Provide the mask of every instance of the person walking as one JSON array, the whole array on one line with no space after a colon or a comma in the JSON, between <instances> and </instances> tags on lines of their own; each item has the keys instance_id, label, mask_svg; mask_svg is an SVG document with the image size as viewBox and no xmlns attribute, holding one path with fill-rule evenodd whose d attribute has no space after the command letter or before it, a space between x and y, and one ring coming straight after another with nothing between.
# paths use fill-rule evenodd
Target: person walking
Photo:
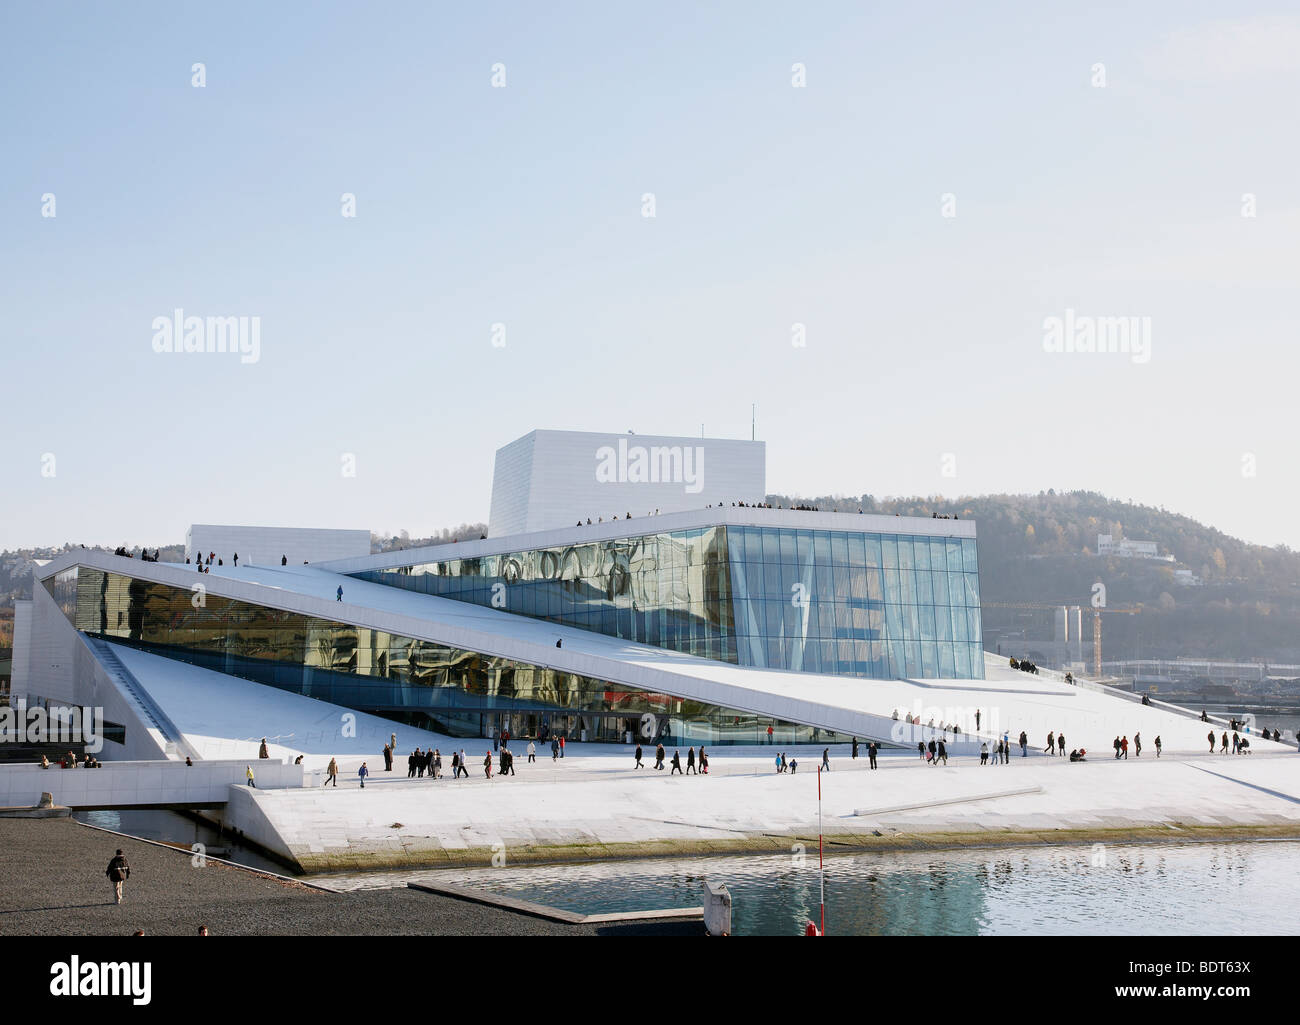
<instances>
[{"instance_id":1,"label":"person walking","mask_svg":"<svg viewBox=\"0 0 1300 1025\"><path fill-rule=\"evenodd\" d=\"M1134 740L1135 756L1140 757L1142 748L1140 732L1135 733Z\"/></svg>"},{"instance_id":2,"label":"person walking","mask_svg":"<svg viewBox=\"0 0 1300 1025\"><path fill-rule=\"evenodd\" d=\"M785 753L783 752L779 755L780 761L780 770L783 774L788 771L789 767Z\"/></svg>"},{"instance_id":3,"label":"person walking","mask_svg":"<svg viewBox=\"0 0 1300 1025\"><path fill-rule=\"evenodd\" d=\"M1011 745L1010 742L1009 733L1004 732L1002 739L1003 764L1009 764L1010 750ZM1058 739L1058 744L1060 745L1063 753L1063 745Z\"/></svg>"},{"instance_id":4,"label":"person walking","mask_svg":"<svg viewBox=\"0 0 1300 1025\"><path fill-rule=\"evenodd\" d=\"M980 764L985 765L988 763L989 753L987 742L982 742L980 752Z\"/></svg>"},{"instance_id":5,"label":"person walking","mask_svg":"<svg viewBox=\"0 0 1300 1025\"><path fill-rule=\"evenodd\" d=\"M782 762L781 755L777 754L774 758L775 771L779 774L782 772Z\"/></svg>"},{"instance_id":6,"label":"person walking","mask_svg":"<svg viewBox=\"0 0 1300 1025\"><path fill-rule=\"evenodd\" d=\"M1026 732L1022 730L1019 736L1019 743L1022 749L1022 757L1027 757L1027 748L1028 738Z\"/></svg>"},{"instance_id":7,"label":"person walking","mask_svg":"<svg viewBox=\"0 0 1300 1025\"><path fill-rule=\"evenodd\" d=\"M675 750L674 754L671 761L671 767L670 776L675 773L679 773L684 775L680 762L679 752Z\"/></svg>"},{"instance_id":8,"label":"person walking","mask_svg":"<svg viewBox=\"0 0 1300 1025\"><path fill-rule=\"evenodd\" d=\"M1065 740L1063 732L1058 734L1057 743L1059 753L1064 757L1066 754Z\"/></svg>"},{"instance_id":9,"label":"person walking","mask_svg":"<svg viewBox=\"0 0 1300 1025\"><path fill-rule=\"evenodd\" d=\"M255 777L251 765L246 765L246 784L250 787L255 788Z\"/></svg>"},{"instance_id":10,"label":"person walking","mask_svg":"<svg viewBox=\"0 0 1300 1025\"><path fill-rule=\"evenodd\" d=\"M360 785L363 790L365 787L365 782L366 778L369 774L368 766L364 761L357 772L360 780Z\"/></svg>"},{"instance_id":11,"label":"person walking","mask_svg":"<svg viewBox=\"0 0 1300 1025\"><path fill-rule=\"evenodd\" d=\"M1115 753L1115 759L1119 760L1121 756L1120 741L1119 737L1117 735L1113 742L1113 746Z\"/></svg>"},{"instance_id":12,"label":"person walking","mask_svg":"<svg viewBox=\"0 0 1300 1025\"><path fill-rule=\"evenodd\" d=\"M877 769L877 761L878 745L874 740L868 744L868 751L869 765L871 770Z\"/></svg>"},{"instance_id":13,"label":"person walking","mask_svg":"<svg viewBox=\"0 0 1300 1025\"><path fill-rule=\"evenodd\" d=\"M530 763L536 763L536 750L535 743L530 739L527 749L527 761Z\"/></svg>"},{"instance_id":14,"label":"person walking","mask_svg":"<svg viewBox=\"0 0 1300 1025\"><path fill-rule=\"evenodd\" d=\"M432 770L432 774L435 779L441 777L442 767L442 761L439 749L435 749L433 755Z\"/></svg>"},{"instance_id":15,"label":"person walking","mask_svg":"<svg viewBox=\"0 0 1300 1025\"><path fill-rule=\"evenodd\" d=\"M927 745L927 761L932 767L936 764L937 746L935 739L932 738Z\"/></svg>"},{"instance_id":16,"label":"person walking","mask_svg":"<svg viewBox=\"0 0 1300 1025\"><path fill-rule=\"evenodd\" d=\"M551 746L553 762L558 760L560 751L559 741L557 737L552 737Z\"/></svg>"},{"instance_id":17,"label":"person walking","mask_svg":"<svg viewBox=\"0 0 1300 1025\"><path fill-rule=\"evenodd\" d=\"M1228 735L1226 731L1222 735L1222 742L1221 753L1227 753L1228 747Z\"/></svg>"},{"instance_id":18,"label":"person walking","mask_svg":"<svg viewBox=\"0 0 1300 1025\"><path fill-rule=\"evenodd\" d=\"M408 778L415 778L416 758L416 753L413 751L408 754Z\"/></svg>"},{"instance_id":19,"label":"person walking","mask_svg":"<svg viewBox=\"0 0 1300 1025\"><path fill-rule=\"evenodd\" d=\"M981 712L978 708L975 713L976 732L978 732L980 728L981 716Z\"/></svg>"},{"instance_id":20,"label":"person walking","mask_svg":"<svg viewBox=\"0 0 1300 1025\"><path fill-rule=\"evenodd\" d=\"M918 751L919 757L923 762L925 759L926 750L924 741L918 741Z\"/></svg>"},{"instance_id":21,"label":"person walking","mask_svg":"<svg viewBox=\"0 0 1300 1025\"><path fill-rule=\"evenodd\" d=\"M948 758L945 742L941 739L938 743L938 747L937 758L943 762L946 766Z\"/></svg>"},{"instance_id":22,"label":"person walking","mask_svg":"<svg viewBox=\"0 0 1300 1025\"><path fill-rule=\"evenodd\" d=\"M324 786L332 785L337 789L337 782L338 766L335 758L332 756L327 768L327 777Z\"/></svg>"},{"instance_id":23,"label":"person walking","mask_svg":"<svg viewBox=\"0 0 1300 1025\"><path fill-rule=\"evenodd\" d=\"M1124 760L1127 760L1129 747L1129 742L1126 734L1121 740L1121 746L1122 756Z\"/></svg>"},{"instance_id":24,"label":"person walking","mask_svg":"<svg viewBox=\"0 0 1300 1025\"><path fill-rule=\"evenodd\" d=\"M1156 750L1157 754L1157 758L1159 759L1161 755L1162 743L1161 738L1158 734L1154 741L1154 746Z\"/></svg>"},{"instance_id":25,"label":"person walking","mask_svg":"<svg viewBox=\"0 0 1300 1025\"><path fill-rule=\"evenodd\" d=\"M562 760L565 756L566 738L562 733L559 739L559 756Z\"/></svg>"},{"instance_id":26,"label":"person walking","mask_svg":"<svg viewBox=\"0 0 1300 1025\"><path fill-rule=\"evenodd\" d=\"M486 751L484 761L485 777L489 779L491 778L492 766L492 751Z\"/></svg>"},{"instance_id":27,"label":"person walking","mask_svg":"<svg viewBox=\"0 0 1300 1025\"><path fill-rule=\"evenodd\" d=\"M771 745L773 742L773 738L774 732L773 727L770 723L766 731L768 744Z\"/></svg>"},{"instance_id":28,"label":"person walking","mask_svg":"<svg viewBox=\"0 0 1300 1025\"><path fill-rule=\"evenodd\" d=\"M691 774L696 772L695 763L695 755L693 746L688 748L687 767L687 774Z\"/></svg>"},{"instance_id":29,"label":"person walking","mask_svg":"<svg viewBox=\"0 0 1300 1025\"><path fill-rule=\"evenodd\" d=\"M852 737L851 760L857 760L859 748L857 737Z\"/></svg>"},{"instance_id":30,"label":"person walking","mask_svg":"<svg viewBox=\"0 0 1300 1025\"><path fill-rule=\"evenodd\" d=\"M1209 753L1212 754L1215 752L1215 742L1216 738L1212 729L1207 735L1207 738L1209 742ZM1202 714L1204 717L1204 712Z\"/></svg>"},{"instance_id":31,"label":"person walking","mask_svg":"<svg viewBox=\"0 0 1300 1025\"><path fill-rule=\"evenodd\" d=\"M657 744L655 758L655 764L654 768L661 771L664 767L665 757L665 748L661 742Z\"/></svg>"},{"instance_id":32,"label":"person walking","mask_svg":"<svg viewBox=\"0 0 1300 1025\"><path fill-rule=\"evenodd\" d=\"M458 779L460 774L460 758L459 753L453 750L452 764L453 772L453 779Z\"/></svg>"},{"instance_id":33,"label":"person walking","mask_svg":"<svg viewBox=\"0 0 1300 1025\"><path fill-rule=\"evenodd\" d=\"M460 749L460 769L464 778L469 778L467 753L464 749Z\"/></svg>"},{"instance_id":34,"label":"person walking","mask_svg":"<svg viewBox=\"0 0 1300 1025\"><path fill-rule=\"evenodd\" d=\"M343 590L342 586L340 584L337 589L336 598L336 602L342 602Z\"/></svg>"},{"instance_id":35,"label":"person walking","mask_svg":"<svg viewBox=\"0 0 1300 1025\"><path fill-rule=\"evenodd\" d=\"M641 745L637 744L635 751L635 763L634 768L639 769L643 767L642 760L643 751Z\"/></svg>"},{"instance_id":36,"label":"person walking","mask_svg":"<svg viewBox=\"0 0 1300 1025\"><path fill-rule=\"evenodd\" d=\"M385 764L385 771L390 772L392 771L393 759L393 754L392 750L389 746L385 745L383 749L383 756Z\"/></svg>"},{"instance_id":37,"label":"person walking","mask_svg":"<svg viewBox=\"0 0 1300 1025\"><path fill-rule=\"evenodd\" d=\"M1055 743L1055 733L1054 732L1049 732L1047 746L1044 752L1053 756L1056 754Z\"/></svg>"},{"instance_id":38,"label":"person walking","mask_svg":"<svg viewBox=\"0 0 1300 1025\"><path fill-rule=\"evenodd\" d=\"M119 905L124 901L124 884L130 876L130 869L122 849L117 849L115 854L107 866L106 875L113 885L115 903Z\"/></svg>"}]
</instances>

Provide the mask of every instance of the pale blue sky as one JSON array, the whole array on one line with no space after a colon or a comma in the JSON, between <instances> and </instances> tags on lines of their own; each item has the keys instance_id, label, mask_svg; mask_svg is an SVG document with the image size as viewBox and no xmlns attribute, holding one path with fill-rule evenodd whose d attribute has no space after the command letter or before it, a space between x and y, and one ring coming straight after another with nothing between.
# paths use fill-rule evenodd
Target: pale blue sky
<instances>
[{"instance_id":1,"label":"pale blue sky","mask_svg":"<svg viewBox=\"0 0 1300 1025\"><path fill-rule=\"evenodd\" d=\"M1184 512L1249 540L1298 546L1295 420L1300 147L1295 134L1300 8L1178 2L1134 5L774 3L683 4L255 4L5 5L0 17L0 365L5 397L0 545L179 542L191 521L429 530L487 516L494 449L535 427L747 437L755 401L771 490L802 493L948 494L1088 488ZM179 307L191 314L260 316L261 359L153 352L151 321ZM1152 358L1043 352L1043 320L1070 307L1084 315L1152 317ZM357 195L357 218L340 216L342 193ZM357 477L340 476L341 453L356 454ZM807 324L807 348L790 345L793 323ZM206 88L190 86L193 62L206 63ZM807 88L791 88L793 63L806 65ZM57 218L41 217L43 193L56 194ZM644 192L656 194L657 217L640 216ZM942 194L955 193L957 217L941 217ZM1257 217L1241 217L1243 193L1256 195ZM956 455L957 477L941 476L942 454ZM506 324L506 347L491 347L494 322ZM506 65L506 89L491 87L495 62ZM1091 85L1095 63L1105 63L1106 88Z\"/></svg>"}]
</instances>

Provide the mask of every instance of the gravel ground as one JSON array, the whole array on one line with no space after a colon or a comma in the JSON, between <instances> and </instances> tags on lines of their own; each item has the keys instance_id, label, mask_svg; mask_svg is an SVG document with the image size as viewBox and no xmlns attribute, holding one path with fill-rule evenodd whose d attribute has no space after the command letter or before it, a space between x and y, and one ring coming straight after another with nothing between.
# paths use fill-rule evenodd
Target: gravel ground
<instances>
[{"instance_id":1,"label":"gravel ground","mask_svg":"<svg viewBox=\"0 0 1300 1025\"><path fill-rule=\"evenodd\" d=\"M333 894L266 875L209 862L205 868L192 867L189 855L92 829L67 818L42 820L0 819L0 935L87 936L132 935L138 928L148 935L192 935L205 923L213 935L372 936L409 935L702 935L700 922L652 922L621 925L568 925L405 888ZM115 905L105 870L117 847L122 847L132 869L122 906Z\"/></svg>"}]
</instances>

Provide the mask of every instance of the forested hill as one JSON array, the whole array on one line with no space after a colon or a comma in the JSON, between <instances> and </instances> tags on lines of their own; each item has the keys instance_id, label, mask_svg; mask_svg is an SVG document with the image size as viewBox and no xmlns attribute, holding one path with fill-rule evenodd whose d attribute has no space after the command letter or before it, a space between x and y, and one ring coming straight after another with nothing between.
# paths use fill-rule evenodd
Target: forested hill
<instances>
[{"instance_id":1,"label":"forested hill","mask_svg":"<svg viewBox=\"0 0 1300 1025\"><path fill-rule=\"evenodd\" d=\"M1270 548L1240 541L1190 518L1157 508L1113 500L1095 492L1048 492L1035 495L994 495L958 498L843 498L772 495L767 500L774 505L808 504L824 510L921 516L952 515L977 521L982 598L986 602L1069 602L1089 606L1094 582L1105 583L1107 603L1113 607L1143 607L1136 616L1112 615L1105 620L1106 658L1184 656L1300 662L1300 554L1284 546ZM1158 543L1160 555L1173 555L1176 562L1096 556L1098 534ZM1203 582L1201 586L1182 586L1175 582L1175 569L1188 569ZM984 616L987 626L1010 625L1009 616L991 607Z\"/></svg>"}]
</instances>

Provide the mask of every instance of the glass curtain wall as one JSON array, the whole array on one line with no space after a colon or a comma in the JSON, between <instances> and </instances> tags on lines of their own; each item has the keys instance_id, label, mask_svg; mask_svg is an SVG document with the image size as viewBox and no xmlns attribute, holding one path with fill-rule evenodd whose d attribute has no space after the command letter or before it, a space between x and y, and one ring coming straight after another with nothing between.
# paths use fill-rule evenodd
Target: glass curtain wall
<instances>
[{"instance_id":1,"label":"glass curtain wall","mask_svg":"<svg viewBox=\"0 0 1300 1025\"><path fill-rule=\"evenodd\" d=\"M884 678L983 678L983 662L976 545L974 539L732 526L727 530L736 641L740 664L796 671Z\"/></svg>"},{"instance_id":2,"label":"glass curtain wall","mask_svg":"<svg viewBox=\"0 0 1300 1025\"><path fill-rule=\"evenodd\" d=\"M510 728L514 736L543 739L559 734L577 740L706 745L765 743L770 724L777 744L848 742L834 733L678 697L628 688L623 685L360 626L265 607L209 594L198 608L190 590L78 566L43 582L77 630L220 672L459 736L490 736L493 729Z\"/></svg>"},{"instance_id":3,"label":"glass curtain wall","mask_svg":"<svg viewBox=\"0 0 1300 1025\"><path fill-rule=\"evenodd\" d=\"M725 528L721 526L474 558L449 560L355 574L362 579L468 602L721 661L736 662Z\"/></svg>"},{"instance_id":4,"label":"glass curtain wall","mask_svg":"<svg viewBox=\"0 0 1300 1025\"><path fill-rule=\"evenodd\" d=\"M877 678L983 678L983 663L977 556L975 539L761 527L721 527L472 559L442 561L357 574L365 579L487 606L700 656L754 667Z\"/></svg>"}]
</instances>

